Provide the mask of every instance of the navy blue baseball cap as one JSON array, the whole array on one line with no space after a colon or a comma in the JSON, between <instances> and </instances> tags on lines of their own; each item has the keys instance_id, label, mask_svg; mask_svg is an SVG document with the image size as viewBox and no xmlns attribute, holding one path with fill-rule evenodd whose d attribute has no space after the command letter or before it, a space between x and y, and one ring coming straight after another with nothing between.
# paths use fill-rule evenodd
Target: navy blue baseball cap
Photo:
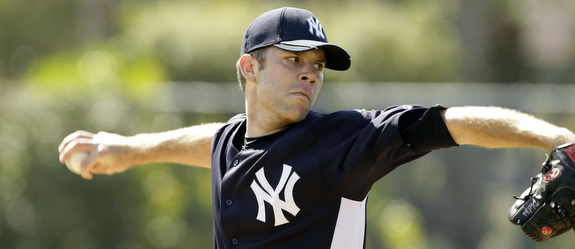
<instances>
[{"instance_id":1,"label":"navy blue baseball cap","mask_svg":"<svg viewBox=\"0 0 575 249\"><path fill-rule=\"evenodd\" d=\"M266 12L255 19L245 32L242 42L241 55L245 54L260 48L270 46L274 46L281 49L294 52L302 52L321 48L325 51L326 61L326 67L333 70L344 71L350 67L351 63L351 57L344 49L336 45L328 43L324 30L320 22L311 12L307 10L289 7L284 7Z\"/></svg>"}]
</instances>

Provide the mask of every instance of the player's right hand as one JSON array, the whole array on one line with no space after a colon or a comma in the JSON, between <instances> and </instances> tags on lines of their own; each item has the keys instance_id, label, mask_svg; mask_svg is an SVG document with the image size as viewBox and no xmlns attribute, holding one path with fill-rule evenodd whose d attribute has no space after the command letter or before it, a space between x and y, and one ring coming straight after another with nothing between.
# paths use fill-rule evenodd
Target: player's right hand
<instances>
[{"instance_id":1,"label":"player's right hand","mask_svg":"<svg viewBox=\"0 0 575 249\"><path fill-rule=\"evenodd\" d=\"M131 160L129 160L130 143L128 138L120 135L103 132L95 134L85 131L77 131L64 138L62 143L58 146L60 163L65 164L68 159L76 152L88 152L89 156L82 162L80 175L85 179L93 179L93 174L112 174L124 172L132 166Z\"/></svg>"}]
</instances>

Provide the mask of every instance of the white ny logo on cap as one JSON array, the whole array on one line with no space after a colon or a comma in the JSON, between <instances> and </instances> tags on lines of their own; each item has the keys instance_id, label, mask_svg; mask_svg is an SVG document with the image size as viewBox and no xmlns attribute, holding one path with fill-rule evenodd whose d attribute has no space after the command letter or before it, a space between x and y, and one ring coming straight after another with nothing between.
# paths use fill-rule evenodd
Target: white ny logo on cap
<instances>
[{"instance_id":1,"label":"white ny logo on cap","mask_svg":"<svg viewBox=\"0 0 575 249\"><path fill-rule=\"evenodd\" d=\"M312 17L310 17L307 21L309 25L309 31L312 35L313 34L319 38L324 39L325 39L325 35L323 33L323 29L321 23L316 18ZM314 32L315 30L315 34Z\"/></svg>"}]
</instances>

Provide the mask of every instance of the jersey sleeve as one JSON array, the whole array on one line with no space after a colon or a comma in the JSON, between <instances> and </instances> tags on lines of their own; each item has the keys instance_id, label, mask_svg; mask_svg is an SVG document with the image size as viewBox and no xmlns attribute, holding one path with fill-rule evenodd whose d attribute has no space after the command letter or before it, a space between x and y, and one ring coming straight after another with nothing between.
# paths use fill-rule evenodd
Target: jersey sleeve
<instances>
[{"instance_id":1,"label":"jersey sleeve","mask_svg":"<svg viewBox=\"0 0 575 249\"><path fill-rule=\"evenodd\" d=\"M448 147L455 145L445 126L441 126L440 106L429 108L415 105L392 106L382 111L353 110L333 113L323 117L323 122L317 126L319 164L326 182L334 190L346 198L354 200L363 200L367 195L375 182L399 166L425 155L433 149ZM435 128L428 128L429 124Z\"/></svg>"},{"instance_id":2,"label":"jersey sleeve","mask_svg":"<svg viewBox=\"0 0 575 249\"><path fill-rule=\"evenodd\" d=\"M426 109L416 109L412 111L404 113L400 118L399 123L399 127L402 139L404 143L416 150L424 152L428 152L433 150L452 147L457 145L449 132L441 115L440 111L446 109L445 107L439 105Z\"/></svg>"}]
</instances>

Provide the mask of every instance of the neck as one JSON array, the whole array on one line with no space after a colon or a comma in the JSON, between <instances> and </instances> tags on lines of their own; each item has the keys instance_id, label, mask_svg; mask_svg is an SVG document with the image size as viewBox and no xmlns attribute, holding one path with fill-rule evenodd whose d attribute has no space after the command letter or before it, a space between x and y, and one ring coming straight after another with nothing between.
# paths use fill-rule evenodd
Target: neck
<instances>
[{"instance_id":1,"label":"neck","mask_svg":"<svg viewBox=\"0 0 575 249\"><path fill-rule=\"evenodd\" d=\"M297 122L280 117L271 113L266 112L263 110L255 110L248 108L246 108L247 121L246 126L246 137L258 137L273 134L284 130L288 128L292 125Z\"/></svg>"},{"instance_id":2,"label":"neck","mask_svg":"<svg viewBox=\"0 0 575 249\"><path fill-rule=\"evenodd\" d=\"M246 97L245 108L247 117L246 130L246 137L258 137L273 134L282 131L303 120L307 114L308 110L303 115L303 112L296 112L292 110L274 109L260 104L255 97L250 97L248 90L246 90ZM297 113L296 116L292 114Z\"/></svg>"},{"instance_id":3,"label":"neck","mask_svg":"<svg viewBox=\"0 0 575 249\"><path fill-rule=\"evenodd\" d=\"M247 114L246 137L258 137L273 134L284 130L288 128L291 124L289 123L281 124L268 120L268 122L263 122L256 117L250 118L250 114Z\"/></svg>"}]
</instances>

